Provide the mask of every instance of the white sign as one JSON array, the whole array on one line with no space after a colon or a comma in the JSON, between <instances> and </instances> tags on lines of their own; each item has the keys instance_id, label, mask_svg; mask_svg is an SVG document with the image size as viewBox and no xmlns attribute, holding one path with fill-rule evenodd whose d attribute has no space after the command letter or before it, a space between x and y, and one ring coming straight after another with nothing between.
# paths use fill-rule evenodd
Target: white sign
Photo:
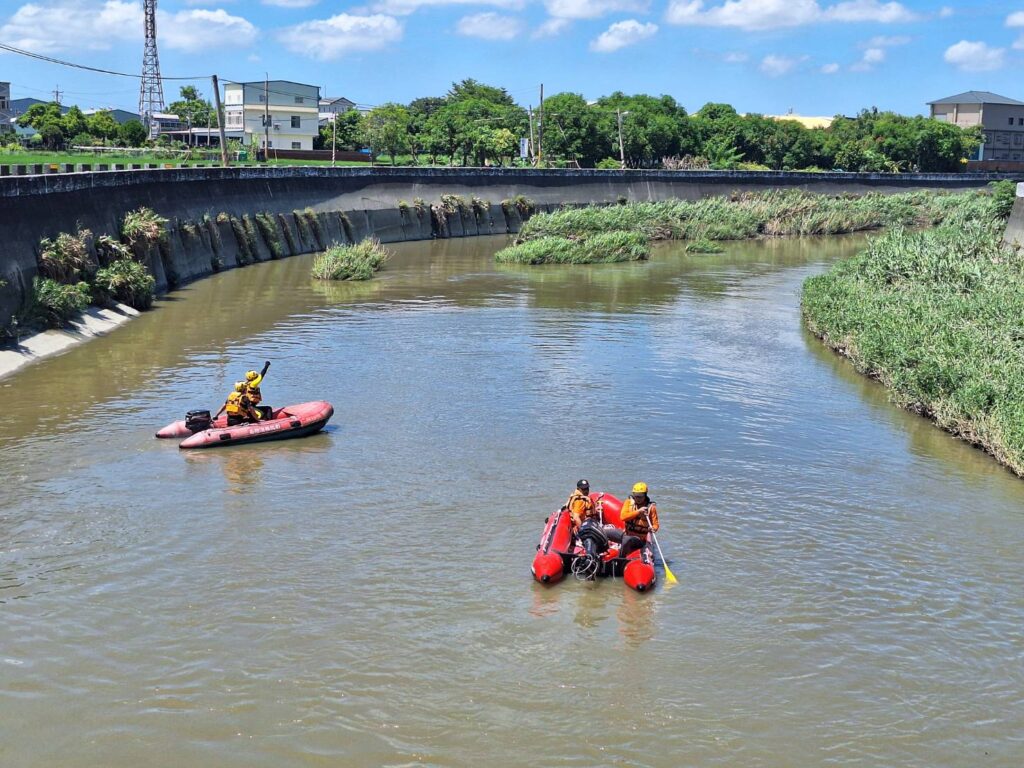
<instances>
[{"instance_id":1,"label":"white sign","mask_svg":"<svg viewBox=\"0 0 1024 768\"><path fill-rule=\"evenodd\" d=\"M521 138L520 141L520 149L519 147L520 158L525 159L529 157L529 138Z\"/></svg>"}]
</instances>

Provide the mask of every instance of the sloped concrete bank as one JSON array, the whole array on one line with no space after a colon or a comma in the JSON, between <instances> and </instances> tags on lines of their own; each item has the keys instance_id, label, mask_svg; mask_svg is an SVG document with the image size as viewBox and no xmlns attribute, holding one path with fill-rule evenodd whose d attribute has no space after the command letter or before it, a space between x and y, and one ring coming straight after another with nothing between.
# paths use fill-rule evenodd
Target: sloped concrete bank
<instances>
[{"instance_id":1,"label":"sloped concrete bank","mask_svg":"<svg viewBox=\"0 0 1024 768\"><path fill-rule=\"evenodd\" d=\"M830 193L896 192L917 189L960 189L982 187L1001 175L691 172L637 171L289 167L285 168L211 168L122 171L0 178L0 327L7 327L30 297L41 239L86 227L96 235L118 235L125 213L145 205L169 220L169 241L140 255L154 275L158 292L224 269L273 258L321 250L333 243L354 242L371 234L386 242L517 232L524 213L518 205L501 203L523 195L533 201L537 210L551 210L560 206L674 198L697 199L706 196L783 187ZM464 204L449 211L438 205L443 195L459 196Z\"/></svg>"}]
</instances>

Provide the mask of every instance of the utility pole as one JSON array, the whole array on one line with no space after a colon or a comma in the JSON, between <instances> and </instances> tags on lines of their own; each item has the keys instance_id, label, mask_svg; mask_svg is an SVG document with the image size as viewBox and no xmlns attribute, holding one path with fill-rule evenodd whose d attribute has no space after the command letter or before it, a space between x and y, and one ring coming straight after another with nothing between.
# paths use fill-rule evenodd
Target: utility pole
<instances>
[{"instance_id":1,"label":"utility pole","mask_svg":"<svg viewBox=\"0 0 1024 768\"><path fill-rule=\"evenodd\" d=\"M534 137L534 117L532 108L532 104L528 109L529 123L530 154L531 160L536 161L536 154L535 149L536 147Z\"/></svg>"},{"instance_id":2,"label":"utility pole","mask_svg":"<svg viewBox=\"0 0 1024 768\"><path fill-rule=\"evenodd\" d=\"M265 106L264 124L265 128L265 134L264 157L265 162L269 161L269 138L270 122L269 99L269 73L266 73L264 98Z\"/></svg>"},{"instance_id":3,"label":"utility pole","mask_svg":"<svg viewBox=\"0 0 1024 768\"><path fill-rule=\"evenodd\" d=\"M623 138L622 121L623 114L617 107L616 111L617 115L618 133L618 138L620 153L620 161L621 169L624 170L626 166L625 162Z\"/></svg>"},{"instance_id":4,"label":"utility pole","mask_svg":"<svg viewBox=\"0 0 1024 768\"><path fill-rule=\"evenodd\" d=\"M224 113L220 97L218 79L216 75L212 75L212 81L213 89L218 119L220 142L222 163L226 168L229 164L229 159L224 125L225 125Z\"/></svg>"},{"instance_id":5,"label":"utility pole","mask_svg":"<svg viewBox=\"0 0 1024 768\"><path fill-rule=\"evenodd\" d=\"M337 127L337 111L335 107L332 113L333 114L332 123L332 167L335 167L336 157L336 149Z\"/></svg>"},{"instance_id":6,"label":"utility pole","mask_svg":"<svg viewBox=\"0 0 1024 768\"><path fill-rule=\"evenodd\" d=\"M57 85L53 92L54 97L54 101L59 105L61 104L61 99L63 92L59 90L59 85Z\"/></svg>"},{"instance_id":7,"label":"utility pole","mask_svg":"<svg viewBox=\"0 0 1024 768\"><path fill-rule=\"evenodd\" d=\"M543 121L544 95L544 87L542 83L540 86L540 98L538 124L538 143L536 156L538 167L543 161L543 130L544 126Z\"/></svg>"}]
</instances>

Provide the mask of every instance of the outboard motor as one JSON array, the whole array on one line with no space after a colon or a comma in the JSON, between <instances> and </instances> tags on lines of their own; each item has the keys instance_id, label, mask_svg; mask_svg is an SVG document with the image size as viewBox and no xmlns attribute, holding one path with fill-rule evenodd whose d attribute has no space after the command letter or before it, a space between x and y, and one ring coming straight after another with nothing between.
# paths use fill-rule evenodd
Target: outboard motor
<instances>
[{"instance_id":1,"label":"outboard motor","mask_svg":"<svg viewBox=\"0 0 1024 768\"><path fill-rule=\"evenodd\" d=\"M209 429L212 424L212 418L209 410L194 410L186 412L185 427L193 434Z\"/></svg>"},{"instance_id":2,"label":"outboard motor","mask_svg":"<svg viewBox=\"0 0 1024 768\"><path fill-rule=\"evenodd\" d=\"M602 527L596 522L588 520L581 525L577 533L578 538L585 554L579 556L572 562L572 570L577 579L586 580L593 580L598 574L601 563L601 556L609 549L609 539Z\"/></svg>"}]
</instances>

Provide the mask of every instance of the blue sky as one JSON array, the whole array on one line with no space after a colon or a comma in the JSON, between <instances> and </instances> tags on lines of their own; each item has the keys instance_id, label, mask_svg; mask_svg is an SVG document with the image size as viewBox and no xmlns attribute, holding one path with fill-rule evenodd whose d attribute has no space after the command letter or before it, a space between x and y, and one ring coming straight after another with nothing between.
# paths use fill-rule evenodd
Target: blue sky
<instances>
[{"instance_id":1,"label":"blue sky","mask_svg":"<svg viewBox=\"0 0 1024 768\"><path fill-rule=\"evenodd\" d=\"M915 115L926 111L925 102L967 90L988 90L1024 100L1024 1L822 0L366 0L355 3L332 0L159 0L158 33L161 64L164 76L217 75L234 80L286 79L322 85L330 95L343 95L365 106L444 93L452 82L470 77L507 88L522 105L536 104L538 85L544 82L546 95L571 90L592 99L616 90L671 95L691 111L710 101L729 102L742 112L783 113L791 109L803 115L851 114L868 105ZM142 0L0 0L0 42L93 66L134 73L140 70L142 51ZM12 95L45 98L59 85L66 103L136 109L138 81L73 70L0 52L0 80L12 81ZM167 82L164 92L172 101L180 84ZM208 93L209 79L195 83Z\"/></svg>"}]
</instances>

